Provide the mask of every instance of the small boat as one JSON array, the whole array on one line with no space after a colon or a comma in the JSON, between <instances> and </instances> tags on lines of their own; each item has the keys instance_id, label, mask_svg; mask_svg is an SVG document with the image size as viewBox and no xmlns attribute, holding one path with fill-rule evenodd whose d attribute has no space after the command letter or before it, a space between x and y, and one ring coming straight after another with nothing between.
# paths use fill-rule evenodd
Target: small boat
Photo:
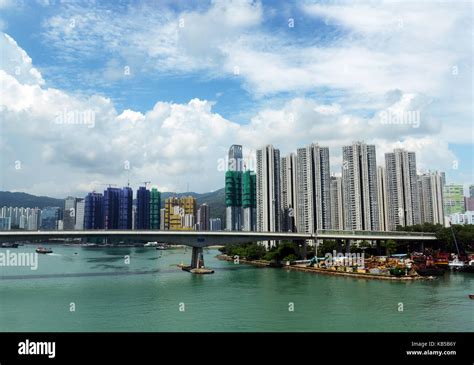
<instances>
[{"instance_id":1,"label":"small boat","mask_svg":"<svg viewBox=\"0 0 474 365\"><path fill-rule=\"evenodd\" d=\"M469 298L471 299L474 299L474 294L469 294Z\"/></svg>"},{"instance_id":2,"label":"small boat","mask_svg":"<svg viewBox=\"0 0 474 365\"><path fill-rule=\"evenodd\" d=\"M458 255L453 254L453 260L448 262L450 263L448 265L451 270L461 270L465 265L465 263L461 260L459 259Z\"/></svg>"},{"instance_id":3,"label":"small boat","mask_svg":"<svg viewBox=\"0 0 474 365\"><path fill-rule=\"evenodd\" d=\"M460 270L462 272L474 273L474 260L470 260L468 264L464 265Z\"/></svg>"},{"instance_id":4,"label":"small boat","mask_svg":"<svg viewBox=\"0 0 474 365\"><path fill-rule=\"evenodd\" d=\"M156 247L158 246L158 242L148 242L143 246L146 247Z\"/></svg>"},{"instance_id":5,"label":"small boat","mask_svg":"<svg viewBox=\"0 0 474 365\"><path fill-rule=\"evenodd\" d=\"M16 243L2 243L0 247L3 248L17 248L18 246L18 244Z\"/></svg>"},{"instance_id":6,"label":"small boat","mask_svg":"<svg viewBox=\"0 0 474 365\"><path fill-rule=\"evenodd\" d=\"M37 253L42 254L46 254L53 253L52 249L45 248L40 246L36 250Z\"/></svg>"},{"instance_id":7,"label":"small boat","mask_svg":"<svg viewBox=\"0 0 474 365\"><path fill-rule=\"evenodd\" d=\"M169 247L169 245L167 244L158 244L156 247L157 250L167 250Z\"/></svg>"}]
</instances>

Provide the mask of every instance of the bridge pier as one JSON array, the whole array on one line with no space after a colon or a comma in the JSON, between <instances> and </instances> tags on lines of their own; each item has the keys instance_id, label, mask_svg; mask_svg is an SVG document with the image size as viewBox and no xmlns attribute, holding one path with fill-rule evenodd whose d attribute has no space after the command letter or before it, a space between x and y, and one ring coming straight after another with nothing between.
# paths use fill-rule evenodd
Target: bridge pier
<instances>
[{"instance_id":1,"label":"bridge pier","mask_svg":"<svg viewBox=\"0 0 474 365\"><path fill-rule=\"evenodd\" d=\"M345 245L346 253L348 254L350 253L350 249L351 241L353 240L348 239L345 241Z\"/></svg>"},{"instance_id":2,"label":"bridge pier","mask_svg":"<svg viewBox=\"0 0 474 365\"><path fill-rule=\"evenodd\" d=\"M198 269L204 267L203 250L203 248L201 247L194 247L193 245L192 249L191 268L192 269Z\"/></svg>"},{"instance_id":3,"label":"bridge pier","mask_svg":"<svg viewBox=\"0 0 474 365\"><path fill-rule=\"evenodd\" d=\"M203 247L200 247L192 246L192 249L191 266L177 265L183 269L181 270L187 271L193 274L210 274L214 273L214 270L205 268L204 263L203 251Z\"/></svg>"},{"instance_id":4,"label":"bridge pier","mask_svg":"<svg viewBox=\"0 0 474 365\"><path fill-rule=\"evenodd\" d=\"M341 239L336 239L337 248L336 246L336 248L338 253L341 252L342 252L342 246L343 240Z\"/></svg>"}]
</instances>

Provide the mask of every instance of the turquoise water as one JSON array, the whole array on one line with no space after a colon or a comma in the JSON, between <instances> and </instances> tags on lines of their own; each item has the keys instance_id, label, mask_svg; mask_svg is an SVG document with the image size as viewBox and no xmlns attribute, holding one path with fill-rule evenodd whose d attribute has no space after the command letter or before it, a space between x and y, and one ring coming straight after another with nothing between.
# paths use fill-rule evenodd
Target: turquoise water
<instances>
[{"instance_id":1,"label":"turquoise water","mask_svg":"<svg viewBox=\"0 0 474 365\"><path fill-rule=\"evenodd\" d=\"M214 268L216 274L199 276L177 269L176 264L190 262L191 250L180 248L164 251L147 248L85 248L51 245L54 251L52 255L39 255L39 267L35 272L26 267L0 267L0 331L329 331L472 331L474 327L474 302L467 295L474 292L474 275L465 273L448 273L442 278L432 281L406 282L393 282L337 277L235 264L215 259L218 250L204 250L206 266ZM9 252L34 252L35 246L25 245ZM127 255L131 256L129 264L124 263ZM403 303L403 311L399 311L399 303Z\"/></svg>"}]
</instances>

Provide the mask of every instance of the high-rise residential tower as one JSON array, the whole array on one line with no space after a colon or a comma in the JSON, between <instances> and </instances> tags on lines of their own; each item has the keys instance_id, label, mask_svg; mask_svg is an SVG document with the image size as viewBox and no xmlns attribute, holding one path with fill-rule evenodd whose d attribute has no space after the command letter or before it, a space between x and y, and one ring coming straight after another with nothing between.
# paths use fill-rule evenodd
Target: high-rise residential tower
<instances>
[{"instance_id":1,"label":"high-rise residential tower","mask_svg":"<svg viewBox=\"0 0 474 365\"><path fill-rule=\"evenodd\" d=\"M119 201L119 222L118 229L133 229L133 216L132 218L133 211L132 207L133 203L133 190L127 186L120 190Z\"/></svg>"},{"instance_id":2,"label":"high-rise residential tower","mask_svg":"<svg viewBox=\"0 0 474 365\"><path fill-rule=\"evenodd\" d=\"M103 217L104 221L103 228L106 229L119 229L119 208L121 192L121 189L117 188L109 187L104 191L103 202Z\"/></svg>"},{"instance_id":3,"label":"high-rise residential tower","mask_svg":"<svg viewBox=\"0 0 474 365\"><path fill-rule=\"evenodd\" d=\"M374 145L368 145L362 142L356 142L349 146L344 146L342 150L343 154L342 176L344 213L344 230L379 230L379 219L377 189L377 175L376 154Z\"/></svg>"},{"instance_id":4,"label":"high-rise residential tower","mask_svg":"<svg viewBox=\"0 0 474 365\"><path fill-rule=\"evenodd\" d=\"M409 152L402 149L395 149L394 152L385 154L386 183L387 199L388 223L388 230L395 230L398 225L403 226L408 226L420 224L420 207L417 182L416 159L416 154L413 152Z\"/></svg>"},{"instance_id":5,"label":"high-rise residential tower","mask_svg":"<svg viewBox=\"0 0 474 365\"><path fill-rule=\"evenodd\" d=\"M382 232L388 230L388 213L387 198L386 179L386 175L385 168L381 166L377 166L377 188L378 204L379 224L379 228Z\"/></svg>"},{"instance_id":6,"label":"high-rise residential tower","mask_svg":"<svg viewBox=\"0 0 474 365\"><path fill-rule=\"evenodd\" d=\"M65 200L64 204L63 225L63 229L66 230L74 230L75 226L76 218L76 207L77 199L74 197L69 196Z\"/></svg>"},{"instance_id":7,"label":"high-rise residential tower","mask_svg":"<svg viewBox=\"0 0 474 365\"><path fill-rule=\"evenodd\" d=\"M150 228L154 230L159 230L160 228L160 222L161 218L160 214L161 204L161 194L156 188L152 188L150 198Z\"/></svg>"},{"instance_id":8,"label":"high-rise residential tower","mask_svg":"<svg viewBox=\"0 0 474 365\"><path fill-rule=\"evenodd\" d=\"M75 230L83 230L84 228L84 224L85 204L85 200L80 198L78 198L76 204L76 213Z\"/></svg>"},{"instance_id":9,"label":"high-rise residential tower","mask_svg":"<svg viewBox=\"0 0 474 365\"><path fill-rule=\"evenodd\" d=\"M344 228L343 200L342 182L342 178L332 176L330 182L330 187L331 219L331 229L336 230L343 230Z\"/></svg>"},{"instance_id":10,"label":"high-rise residential tower","mask_svg":"<svg viewBox=\"0 0 474 365\"><path fill-rule=\"evenodd\" d=\"M210 208L208 204L204 203L200 205L198 210L197 213L196 225L196 229L200 231L207 231L211 228L209 227L210 213Z\"/></svg>"},{"instance_id":11,"label":"high-rise residential tower","mask_svg":"<svg viewBox=\"0 0 474 365\"><path fill-rule=\"evenodd\" d=\"M281 200L282 218L281 216L282 231L287 232L292 232L296 231L297 211L297 193L296 162L296 154L291 152L288 156L281 158L281 172L280 176L281 192Z\"/></svg>"},{"instance_id":12,"label":"high-rise residential tower","mask_svg":"<svg viewBox=\"0 0 474 365\"><path fill-rule=\"evenodd\" d=\"M232 145L229 150L228 157L228 169L225 175L226 215L226 230L234 231L238 231L242 229L242 180L243 162L242 145Z\"/></svg>"},{"instance_id":13,"label":"high-rise residential tower","mask_svg":"<svg viewBox=\"0 0 474 365\"><path fill-rule=\"evenodd\" d=\"M243 218L243 230L248 231L256 231L256 174L251 171L244 171L242 179L242 196Z\"/></svg>"},{"instance_id":14,"label":"high-rise residential tower","mask_svg":"<svg viewBox=\"0 0 474 365\"><path fill-rule=\"evenodd\" d=\"M316 144L312 144L308 146L297 150L296 166L297 196L297 231L303 233L312 233L319 229L331 229L330 181L329 148L320 146Z\"/></svg>"},{"instance_id":15,"label":"high-rise residential tower","mask_svg":"<svg viewBox=\"0 0 474 365\"><path fill-rule=\"evenodd\" d=\"M137 194L137 211L136 230L145 230L150 229L150 191L145 187L139 187Z\"/></svg>"},{"instance_id":16,"label":"high-rise residential tower","mask_svg":"<svg viewBox=\"0 0 474 365\"><path fill-rule=\"evenodd\" d=\"M465 211L464 198L463 185L459 184L448 184L450 185L445 185L444 190L444 205L445 215L449 216L456 213L464 213Z\"/></svg>"},{"instance_id":17,"label":"high-rise residential tower","mask_svg":"<svg viewBox=\"0 0 474 365\"><path fill-rule=\"evenodd\" d=\"M104 224L103 215L103 195L95 192L91 192L85 197L84 220L84 229L102 229Z\"/></svg>"},{"instance_id":18,"label":"high-rise residential tower","mask_svg":"<svg viewBox=\"0 0 474 365\"><path fill-rule=\"evenodd\" d=\"M280 171L280 151L271 145L268 145L256 151L256 162L257 206L256 210L257 214L257 231L268 232L279 232L281 229L281 210ZM276 242L270 242L266 245L274 245Z\"/></svg>"},{"instance_id":19,"label":"high-rise residential tower","mask_svg":"<svg viewBox=\"0 0 474 365\"><path fill-rule=\"evenodd\" d=\"M430 172L418 176L418 192L420 204L420 218L421 223L428 223L444 225L444 217L443 180L441 174L437 172Z\"/></svg>"}]
</instances>

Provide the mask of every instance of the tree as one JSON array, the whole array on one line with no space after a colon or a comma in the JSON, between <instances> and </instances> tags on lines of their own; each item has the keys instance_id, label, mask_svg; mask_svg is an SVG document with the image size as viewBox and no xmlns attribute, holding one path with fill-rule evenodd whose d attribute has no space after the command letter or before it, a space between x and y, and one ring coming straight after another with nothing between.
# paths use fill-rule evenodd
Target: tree
<instances>
[{"instance_id":1,"label":"tree","mask_svg":"<svg viewBox=\"0 0 474 365\"><path fill-rule=\"evenodd\" d=\"M397 245L395 241L390 239L386 241L385 241L380 245L385 248L386 257L392 255L390 254L396 251Z\"/></svg>"}]
</instances>

